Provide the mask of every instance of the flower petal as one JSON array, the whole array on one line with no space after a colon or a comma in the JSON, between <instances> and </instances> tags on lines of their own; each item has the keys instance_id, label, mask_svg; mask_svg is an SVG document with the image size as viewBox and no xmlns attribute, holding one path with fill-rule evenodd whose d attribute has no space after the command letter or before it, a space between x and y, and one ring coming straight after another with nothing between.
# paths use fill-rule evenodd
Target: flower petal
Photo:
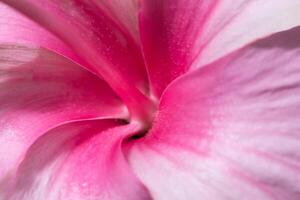
<instances>
[{"instance_id":1,"label":"flower petal","mask_svg":"<svg viewBox=\"0 0 300 200\"><path fill-rule=\"evenodd\" d=\"M268 36L277 32L287 30L300 25L300 13L298 12L300 8L300 2L297 0L285 0L287 1L277 0L270 1L258 0L254 1L242 0L236 1L227 0L219 2L212 15L207 21L203 29L204 30L201 37L196 41L196 45L199 50L201 48L197 56L195 56L192 68L196 68L213 61L260 38Z\"/></svg>"},{"instance_id":2,"label":"flower petal","mask_svg":"<svg viewBox=\"0 0 300 200\"><path fill-rule=\"evenodd\" d=\"M140 28L142 45L150 78L155 95L159 97L167 85L178 76L186 72L192 66L196 68L217 58L260 37L291 28L300 24L300 13L299 15L300 3L298 0L289 0L285 1L279 0L269 1L259 0L255 1L241 0L234 1L230 0L203 1L191 0L185 1L181 0L145 0L141 2L142 8L140 15Z\"/></svg>"},{"instance_id":3,"label":"flower petal","mask_svg":"<svg viewBox=\"0 0 300 200\"><path fill-rule=\"evenodd\" d=\"M0 2L0 22L1 26L0 33L0 43L3 44L12 43L10 44L28 45L46 48L71 59L74 61L83 65L85 64L70 48L55 36L37 24L8 6Z\"/></svg>"},{"instance_id":4,"label":"flower petal","mask_svg":"<svg viewBox=\"0 0 300 200\"><path fill-rule=\"evenodd\" d=\"M119 200L127 199L138 200L143 200L150 199L146 189L140 184L134 174L129 170L128 165L123 156L121 149L122 139L137 130L135 125L122 125L114 120L93 120L82 122L76 122L64 125L51 130L37 140L28 151L16 174L7 179L4 198L10 200L38 200L42 199L57 200L80 200L84 199Z\"/></svg>"},{"instance_id":5,"label":"flower petal","mask_svg":"<svg viewBox=\"0 0 300 200\"><path fill-rule=\"evenodd\" d=\"M93 2L98 6L120 26L123 26L131 35L134 38L135 42L139 44L140 40L139 37L138 28L138 24L137 19L139 6L138 8L138 0L109 0L111 1L103 0L97 0Z\"/></svg>"},{"instance_id":6,"label":"flower petal","mask_svg":"<svg viewBox=\"0 0 300 200\"><path fill-rule=\"evenodd\" d=\"M241 199L250 200L254 199L267 200L271 199L284 200L288 199L295 200L300 199L300 158L300 56L300 27L285 32L279 33L258 41L223 58L209 65L187 74L173 82L167 89L161 99L160 108L156 122L147 137L134 143L129 152L128 157L134 170L153 195L154 199L216 199L220 200L227 199L237 200Z\"/></svg>"},{"instance_id":7,"label":"flower petal","mask_svg":"<svg viewBox=\"0 0 300 200\"><path fill-rule=\"evenodd\" d=\"M142 56L139 45L127 29L122 26L122 21L116 24L114 15L107 15L107 9L101 9L109 3L101 3L101 1L95 1L73 0L69 1L53 0L47 0L43 1L37 0L26 0L22 1L16 0L1 0L20 11L47 29L55 34L70 46L84 61L88 63L88 68L95 73L102 77L123 100L129 106L131 113L148 103L143 94L148 92L147 74L144 65Z\"/></svg>"},{"instance_id":8,"label":"flower petal","mask_svg":"<svg viewBox=\"0 0 300 200\"><path fill-rule=\"evenodd\" d=\"M6 46L2 45L0 48L0 146L0 181L20 160L23 154L32 142L50 128L69 121L94 118L117 118L126 117L126 108L122 105L120 101L107 85L99 78L62 57L58 55L42 49L37 49L21 46Z\"/></svg>"}]
</instances>

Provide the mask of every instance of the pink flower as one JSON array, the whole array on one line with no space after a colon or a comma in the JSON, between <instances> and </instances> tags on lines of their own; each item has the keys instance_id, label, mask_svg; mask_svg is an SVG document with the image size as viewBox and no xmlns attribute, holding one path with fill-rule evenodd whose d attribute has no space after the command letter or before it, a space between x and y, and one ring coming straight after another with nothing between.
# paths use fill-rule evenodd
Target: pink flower
<instances>
[{"instance_id":1,"label":"pink flower","mask_svg":"<svg viewBox=\"0 0 300 200\"><path fill-rule=\"evenodd\" d=\"M300 26L300 0L103 0L2 0L0 6L0 200L142 200L147 199L174 200L300 200Z\"/></svg>"}]
</instances>

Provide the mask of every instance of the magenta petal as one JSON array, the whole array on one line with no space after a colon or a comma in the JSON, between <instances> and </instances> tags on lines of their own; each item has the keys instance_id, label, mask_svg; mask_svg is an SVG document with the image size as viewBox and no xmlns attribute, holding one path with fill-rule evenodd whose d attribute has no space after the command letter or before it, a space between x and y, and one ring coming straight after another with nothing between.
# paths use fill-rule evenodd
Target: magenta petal
<instances>
[{"instance_id":1,"label":"magenta petal","mask_svg":"<svg viewBox=\"0 0 300 200\"><path fill-rule=\"evenodd\" d=\"M134 200L146 200L150 199L146 189L141 185L131 171L130 171L121 151L121 145L123 138L137 131L135 125L121 126L116 120L90 120L92 121L78 122L63 125L51 130L41 137L31 146L16 173L6 179L5 192L0 193L8 200L42 200L84 200L82 199L121 200L127 199Z\"/></svg>"},{"instance_id":2,"label":"magenta petal","mask_svg":"<svg viewBox=\"0 0 300 200\"><path fill-rule=\"evenodd\" d=\"M138 24L137 20L138 16L139 5L139 0L108 0L110 1L104 0L98 0L93 2L104 12L110 17L114 20L114 22L128 31L130 35L134 38L135 42L139 44L140 40L139 42Z\"/></svg>"},{"instance_id":3,"label":"magenta petal","mask_svg":"<svg viewBox=\"0 0 300 200\"><path fill-rule=\"evenodd\" d=\"M16 0L3 0L8 4L27 15L33 20L37 22L50 31L54 33L75 50L77 54L86 61L90 65L88 67L96 73L102 76L108 83L112 84L114 89L118 90L120 86L116 85L121 81L125 85L130 83L135 85L140 89L146 89L147 77L138 43L122 24L121 20L116 22L116 18L113 14L109 15L109 8L103 9L108 3L103 3L96 1L73 0L69 1L57 1L47 0L43 1L35 0L26 0L22 1Z\"/></svg>"},{"instance_id":4,"label":"magenta petal","mask_svg":"<svg viewBox=\"0 0 300 200\"><path fill-rule=\"evenodd\" d=\"M129 152L128 157L134 170L153 195L154 199L190 200L197 199L268 200L300 200L300 145L300 37L300 27L285 32L279 33L256 42L225 57L211 64L183 76L171 84L163 95L161 101L158 116L149 136L144 139L137 141Z\"/></svg>"},{"instance_id":5,"label":"magenta petal","mask_svg":"<svg viewBox=\"0 0 300 200\"><path fill-rule=\"evenodd\" d=\"M51 128L65 122L84 119L99 118L125 118L127 114L126 108L122 105L120 101L107 85L107 84L94 75L62 57L44 50L18 46L4 46L2 45L0 49L0 153L1 157L0 162L0 183L5 175L19 162L23 154L28 147L37 138Z\"/></svg>"},{"instance_id":6,"label":"magenta petal","mask_svg":"<svg viewBox=\"0 0 300 200\"><path fill-rule=\"evenodd\" d=\"M144 95L148 95L148 82L147 75L139 45L121 22L117 23L114 16L107 14L107 9L102 10L103 5L97 1L72 0L70 1L57 1L47 0L43 1L37 0L26 0L22 1L16 0L2 0L26 15L47 29L55 34L66 43L89 65L85 66L104 79L121 98L128 107L131 113L131 117L137 120L148 118L148 114L144 107L148 107L151 103Z\"/></svg>"},{"instance_id":7,"label":"magenta petal","mask_svg":"<svg viewBox=\"0 0 300 200\"><path fill-rule=\"evenodd\" d=\"M181 0L145 0L141 1L142 9L140 15L140 29L142 45L150 78L155 95L159 97L167 85L178 76L186 72L191 67L196 68L214 60L256 39L273 33L291 28L300 24L300 14L299 16L300 2L297 0L291 0L259 1L237 0L233 2L232 0L215 0L211 1L199 0L189 0L185 1Z\"/></svg>"},{"instance_id":8,"label":"magenta petal","mask_svg":"<svg viewBox=\"0 0 300 200\"><path fill-rule=\"evenodd\" d=\"M208 14L215 3L209 3L205 1L192 1L168 0L146 0L141 2L141 9L139 17L139 25L141 38L141 42L146 64L148 71L152 89L155 96L159 98L161 94L168 84L177 77L185 72L186 72L192 57L192 45L198 36L194 34L201 31L202 24ZM195 16L197 13L199 16Z\"/></svg>"}]
</instances>

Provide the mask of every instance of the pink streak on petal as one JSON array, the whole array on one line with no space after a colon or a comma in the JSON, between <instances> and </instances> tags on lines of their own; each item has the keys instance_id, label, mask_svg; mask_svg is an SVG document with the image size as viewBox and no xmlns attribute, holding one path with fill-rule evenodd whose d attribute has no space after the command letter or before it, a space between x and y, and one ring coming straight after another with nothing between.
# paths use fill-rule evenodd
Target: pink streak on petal
<instances>
[{"instance_id":1,"label":"pink streak on petal","mask_svg":"<svg viewBox=\"0 0 300 200\"><path fill-rule=\"evenodd\" d=\"M0 49L0 134L0 181L19 162L23 154L30 144L37 138L50 128L68 121L95 118L125 118L128 113L120 101L107 85L107 84L94 75L83 69L73 63L58 55L45 50L19 46L4 46L2 45Z\"/></svg>"},{"instance_id":2,"label":"pink streak on petal","mask_svg":"<svg viewBox=\"0 0 300 200\"><path fill-rule=\"evenodd\" d=\"M118 122L113 120L90 120L92 121L78 122L63 125L51 130L37 140L28 151L15 176L11 176L10 189L6 189L6 199L11 200L17 199L20 200L38 200L42 199L57 200L79 200L83 199L120 200L126 199L135 200L147 200L151 197L129 169L127 163L124 159L121 149L121 145L123 138L129 136L139 129L134 125L122 125Z\"/></svg>"},{"instance_id":3,"label":"pink streak on petal","mask_svg":"<svg viewBox=\"0 0 300 200\"><path fill-rule=\"evenodd\" d=\"M299 15L300 3L298 0L289 0L285 1L279 0L270 1L256 0L251 1L247 0L238 0L234 1L230 0L199 1L193 0L143 0L141 3L142 7L139 24L140 28L142 45L150 78L155 95L159 97L167 85L173 80L187 71L191 68L198 68L223 56L259 38L264 37L278 31L287 30L300 24L300 13Z\"/></svg>"},{"instance_id":4,"label":"pink streak on petal","mask_svg":"<svg viewBox=\"0 0 300 200\"><path fill-rule=\"evenodd\" d=\"M171 84L162 96L158 116L152 129L146 138L133 143L128 152L128 158L135 172L153 195L154 199L194 200L202 198L206 199L259 200L300 200L300 154L300 94L300 27L276 34L253 43L211 64L182 76Z\"/></svg>"},{"instance_id":5,"label":"pink streak on petal","mask_svg":"<svg viewBox=\"0 0 300 200\"><path fill-rule=\"evenodd\" d=\"M139 19L139 24L142 46L154 94L159 97L167 85L173 80L187 70L192 54L191 50L195 39L199 34L206 19L215 5L215 3L211 3L204 1L188 1L168 0L164 1L156 0L145 0L141 2L141 9ZM196 23L190 23L196 19Z\"/></svg>"}]
</instances>

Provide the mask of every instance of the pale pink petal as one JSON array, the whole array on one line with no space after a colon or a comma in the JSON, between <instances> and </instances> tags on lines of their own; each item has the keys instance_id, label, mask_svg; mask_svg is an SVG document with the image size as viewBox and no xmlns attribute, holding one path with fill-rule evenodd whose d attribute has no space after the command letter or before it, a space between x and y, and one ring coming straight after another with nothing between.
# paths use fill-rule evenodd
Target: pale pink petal
<instances>
[{"instance_id":1,"label":"pale pink petal","mask_svg":"<svg viewBox=\"0 0 300 200\"><path fill-rule=\"evenodd\" d=\"M136 125L121 125L120 122L113 120L94 120L90 121L70 123L51 130L41 137L31 146L16 173L7 178L5 182L5 190L1 193L5 199L10 200L78 200L94 200L98 199L105 200L123 200L127 199L134 200L151 200L148 192L133 174L124 158L121 148L123 138L127 137L133 134L137 131Z\"/></svg>"},{"instance_id":2,"label":"pale pink petal","mask_svg":"<svg viewBox=\"0 0 300 200\"><path fill-rule=\"evenodd\" d=\"M256 42L221 59L209 65L187 74L173 82L167 89L162 97L158 115L153 127L145 138L136 141L129 152L128 157L135 172L147 187L155 199L190 200L197 199L266 200L300 200L300 63L300 27L285 32L279 33Z\"/></svg>"},{"instance_id":3,"label":"pale pink petal","mask_svg":"<svg viewBox=\"0 0 300 200\"><path fill-rule=\"evenodd\" d=\"M20 160L26 149L41 135L51 128L65 122L84 119L97 118L125 118L127 112L124 106L108 86L96 76L58 55L42 49L37 49L21 46L2 46L0 48L0 153L1 157L0 162L0 181Z\"/></svg>"},{"instance_id":4,"label":"pale pink petal","mask_svg":"<svg viewBox=\"0 0 300 200\"><path fill-rule=\"evenodd\" d=\"M83 65L85 64L70 48L55 36L31 20L24 16L22 14L1 2L0 3L0 22L1 26L0 31L0 43L8 44L6 43L14 44L21 44L34 46L46 48L57 53L69 58Z\"/></svg>"},{"instance_id":5,"label":"pale pink petal","mask_svg":"<svg viewBox=\"0 0 300 200\"><path fill-rule=\"evenodd\" d=\"M103 78L121 98L125 101L133 114L135 111L138 116L141 112L136 110L142 110L145 105L149 104L143 94L148 92L147 75L144 65L142 56L139 45L121 22L116 24L114 15L108 15L108 10L101 7L109 4L102 5L101 1L69 0L46 0L42 1L38 0L1 0L10 5L26 15L47 29L55 34L65 42L83 59L88 63L88 68Z\"/></svg>"},{"instance_id":6,"label":"pale pink petal","mask_svg":"<svg viewBox=\"0 0 300 200\"><path fill-rule=\"evenodd\" d=\"M142 7L139 23L143 50L153 89L156 96L160 96L167 85L178 76L186 72L192 66L196 68L217 58L260 37L264 36L300 25L300 13L299 15L300 3L298 0L288 0L284 1L280 0L271 1L259 0L216 0L212 1L198 0L145 0L140 2Z\"/></svg>"},{"instance_id":7,"label":"pale pink petal","mask_svg":"<svg viewBox=\"0 0 300 200\"><path fill-rule=\"evenodd\" d=\"M200 67L204 64L211 62L259 38L265 37L277 32L286 30L300 25L300 1L296 0L274 0L270 1L260 0L255 0L251 1L247 0L239 0L235 1L229 0L218 0L213 13L204 26L202 34L195 42L196 49L199 53L195 57L192 68Z\"/></svg>"}]
</instances>

